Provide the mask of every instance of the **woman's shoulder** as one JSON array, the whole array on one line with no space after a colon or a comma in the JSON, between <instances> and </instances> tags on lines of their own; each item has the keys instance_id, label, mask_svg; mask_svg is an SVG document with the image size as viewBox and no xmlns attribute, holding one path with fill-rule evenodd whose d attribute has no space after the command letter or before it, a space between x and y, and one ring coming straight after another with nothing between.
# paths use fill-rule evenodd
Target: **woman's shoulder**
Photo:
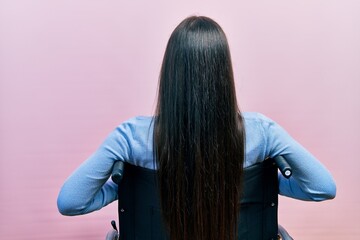
<instances>
[{"instance_id":1,"label":"woman's shoulder","mask_svg":"<svg viewBox=\"0 0 360 240\"><path fill-rule=\"evenodd\" d=\"M242 112L242 116L244 120L246 145L246 158L245 167L250 166L256 163L265 159L268 155L268 140L267 142L268 134L268 130L267 132L268 127L273 121L269 118L262 114L257 112Z\"/></svg>"},{"instance_id":2,"label":"woman's shoulder","mask_svg":"<svg viewBox=\"0 0 360 240\"><path fill-rule=\"evenodd\" d=\"M151 124L153 122L154 118L153 116L149 116L139 115L137 116L136 116L129 118L121 123L122 124L141 125Z\"/></svg>"},{"instance_id":3,"label":"woman's shoulder","mask_svg":"<svg viewBox=\"0 0 360 240\"><path fill-rule=\"evenodd\" d=\"M125 127L132 131L152 128L154 123L154 116L147 116L139 115L130 118L122 122L117 126L120 127ZM258 126L267 127L275 123L272 119L261 113L257 112L241 112L242 116L247 127L256 126L260 127Z\"/></svg>"},{"instance_id":4,"label":"woman's shoulder","mask_svg":"<svg viewBox=\"0 0 360 240\"><path fill-rule=\"evenodd\" d=\"M130 118L122 122L116 127L116 131L120 131L129 138L133 138L134 140L138 140L144 138L148 138L149 134L153 132L154 117L152 116L137 116Z\"/></svg>"},{"instance_id":5,"label":"woman's shoulder","mask_svg":"<svg viewBox=\"0 0 360 240\"><path fill-rule=\"evenodd\" d=\"M126 129L126 132L137 133L142 133L147 132L152 132L154 123L154 116L147 116L139 115L130 118L120 123L117 127L117 129ZM251 129L255 128L263 131L275 123L272 119L259 112L241 112L242 116L244 120L246 130L247 129Z\"/></svg>"},{"instance_id":6,"label":"woman's shoulder","mask_svg":"<svg viewBox=\"0 0 360 240\"><path fill-rule=\"evenodd\" d=\"M242 116L245 122L245 124L259 125L266 126L273 124L274 124L274 121L268 117L261 113L257 112L244 112L243 111Z\"/></svg>"},{"instance_id":7,"label":"woman's shoulder","mask_svg":"<svg viewBox=\"0 0 360 240\"><path fill-rule=\"evenodd\" d=\"M118 124L117 129L126 129L126 132L135 132L142 131L145 129L149 129L152 127L154 118L152 117L154 116L146 116L138 115L140 116L135 116L127 119L127 120L122 121Z\"/></svg>"}]
</instances>

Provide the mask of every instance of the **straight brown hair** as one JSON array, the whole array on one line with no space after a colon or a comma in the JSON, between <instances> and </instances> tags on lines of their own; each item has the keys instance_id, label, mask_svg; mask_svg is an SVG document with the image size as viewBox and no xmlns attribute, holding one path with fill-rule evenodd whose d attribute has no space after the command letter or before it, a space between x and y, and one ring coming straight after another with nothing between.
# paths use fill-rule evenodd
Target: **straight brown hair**
<instances>
[{"instance_id":1,"label":"straight brown hair","mask_svg":"<svg viewBox=\"0 0 360 240\"><path fill-rule=\"evenodd\" d=\"M154 129L154 140L155 158L157 162L160 196L163 216L171 240L236 240L240 201L241 183L243 171L245 136L244 124L237 103L231 59L228 43L225 34L218 24L210 18L193 16L186 19L179 24L173 32L168 42L163 60L159 81L158 99L155 116Z\"/></svg>"}]
</instances>

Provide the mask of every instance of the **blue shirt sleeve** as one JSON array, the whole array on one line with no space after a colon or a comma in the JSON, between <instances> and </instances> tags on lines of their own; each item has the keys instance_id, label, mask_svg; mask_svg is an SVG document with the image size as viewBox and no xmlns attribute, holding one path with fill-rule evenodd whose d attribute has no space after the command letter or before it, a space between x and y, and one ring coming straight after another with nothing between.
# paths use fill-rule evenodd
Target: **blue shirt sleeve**
<instances>
[{"instance_id":1,"label":"blue shirt sleeve","mask_svg":"<svg viewBox=\"0 0 360 240\"><path fill-rule=\"evenodd\" d=\"M265 116L261 115L266 141L266 154L270 157L275 157L281 155L287 160L293 171L293 175L288 179L279 174L279 190L280 194L286 196L302 200L316 201L320 201L334 198L336 194L336 185L333 178L328 170L315 157L296 141L278 124Z\"/></svg>"},{"instance_id":2,"label":"blue shirt sleeve","mask_svg":"<svg viewBox=\"0 0 360 240\"><path fill-rule=\"evenodd\" d=\"M71 176L66 180L59 193L57 203L59 212L64 215L78 215L88 213L99 209L117 199L117 185L110 180L109 180L114 162L120 160L125 161L131 158L131 144L132 130L130 125L125 122L117 127L106 139L93 155L91 156L73 172Z\"/></svg>"}]
</instances>

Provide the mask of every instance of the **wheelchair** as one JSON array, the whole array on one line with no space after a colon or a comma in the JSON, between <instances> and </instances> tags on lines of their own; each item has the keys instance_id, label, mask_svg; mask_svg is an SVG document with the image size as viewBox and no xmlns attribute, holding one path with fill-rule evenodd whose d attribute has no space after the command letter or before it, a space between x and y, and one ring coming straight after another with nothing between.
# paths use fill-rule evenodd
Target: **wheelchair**
<instances>
[{"instance_id":1,"label":"wheelchair","mask_svg":"<svg viewBox=\"0 0 360 240\"><path fill-rule=\"evenodd\" d=\"M158 194L156 171L118 161L114 165L112 176L112 180L118 184L118 207L119 229L117 229L115 221L111 222L113 229L106 235L106 240L168 240L165 228L162 220L160 202ZM276 239L289 240L293 239L283 227L278 224L278 169L288 179L291 175L291 168L281 155L273 159L268 159L244 169L243 188L243 192L241 198L241 212L239 217L238 230L238 239L245 240L274 240Z\"/></svg>"}]
</instances>

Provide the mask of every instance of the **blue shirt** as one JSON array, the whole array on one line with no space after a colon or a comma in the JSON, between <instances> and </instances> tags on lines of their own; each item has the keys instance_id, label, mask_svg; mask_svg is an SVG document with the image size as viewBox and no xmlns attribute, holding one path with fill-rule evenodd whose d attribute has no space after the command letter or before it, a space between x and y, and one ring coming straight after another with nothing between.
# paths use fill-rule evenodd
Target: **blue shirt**
<instances>
[{"instance_id":1,"label":"blue shirt","mask_svg":"<svg viewBox=\"0 0 360 240\"><path fill-rule=\"evenodd\" d=\"M100 147L81 165L75 171L66 181L60 191L57 202L59 211L65 215L74 215L85 214L100 209L113 201L117 199L117 185L109 180L114 162L119 160L150 169L155 169L153 156L153 117L135 117L121 124L108 136ZM280 126L272 120L259 113L243 113L246 135L246 153L244 167L250 166L269 157L281 155L285 157L294 172L289 180L279 174L279 191L281 195L303 200L319 201L334 198L336 193L336 185L329 171L310 153L297 142Z\"/></svg>"}]
</instances>

